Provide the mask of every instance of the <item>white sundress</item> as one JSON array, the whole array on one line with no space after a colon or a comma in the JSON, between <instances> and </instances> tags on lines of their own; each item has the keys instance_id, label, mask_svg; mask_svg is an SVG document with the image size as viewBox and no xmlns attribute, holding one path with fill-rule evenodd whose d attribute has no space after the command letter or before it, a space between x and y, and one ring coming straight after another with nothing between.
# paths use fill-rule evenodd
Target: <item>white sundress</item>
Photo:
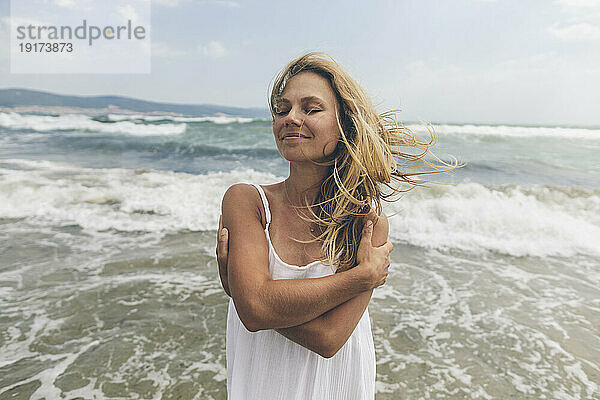
<instances>
[{"instance_id":1,"label":"white sundress","mask_svg":"<svg viewBox=\"0 0 600 400\"><path fill-rule=\"evenodd\" d=\"M368 308L364 313L351 336L341 349L332 357L327 359L299 345L273 330L262 330L254 333L247 330L237 314L233 300L229 300L226 336L227 379L228 400L256 399L265 400L338 400L373 400L375 389L375 353ZM290 279L315 278L333 274L332 268L321 261L315 261L305 266L295 266L283 262L277 254L271 242L268 230L271 219L270 209L264 191L260 185L253 184L259 192L263 202L266 218L265 233L269 248L269 270L273 279Z\"/></svg>"}]
</instances>

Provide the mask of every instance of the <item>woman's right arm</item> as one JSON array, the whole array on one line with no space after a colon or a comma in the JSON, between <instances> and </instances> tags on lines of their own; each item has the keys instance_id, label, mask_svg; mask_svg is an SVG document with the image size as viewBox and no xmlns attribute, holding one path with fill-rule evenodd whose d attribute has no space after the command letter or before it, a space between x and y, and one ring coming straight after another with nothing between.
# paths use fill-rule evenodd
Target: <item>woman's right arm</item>
<instances>
[{"instance_id":1,"label":"woman's right arm","mask_svg":"<svg viewBox=\"0 0 600 400\"><path fill-rule=\"evenodd\" d=\"M287 279L273 280L268 271L268 245L260 217L261 206L256 197L256 189L249 185L237 184L229 188L223 197L222 210L223 226L228 229L229 238L227 271L229 288L239 317L248 330L253 331L282 328L299 325L312 320L361 293L368 291L382 284L387 274L387 267L368 258L362 263L347 271L320 278L302 279ZM391 243L387 243L378 251L391 251Z\"/></svg>"}]
</instances>

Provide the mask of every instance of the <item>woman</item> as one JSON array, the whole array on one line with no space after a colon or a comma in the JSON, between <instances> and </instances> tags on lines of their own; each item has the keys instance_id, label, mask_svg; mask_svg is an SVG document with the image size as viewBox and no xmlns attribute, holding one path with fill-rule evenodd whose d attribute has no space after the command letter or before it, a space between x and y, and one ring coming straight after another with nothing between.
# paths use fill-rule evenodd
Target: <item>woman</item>
<instances>
[{"instance_id":1,"label":"woman","mask_svg":"<svg viewBox=\"0 0 600 400\"><path fill-rule=\"evenodd\" d=\"M224 195L219 230L224 227L217 250L221 280L224 288L230 296L227 327L227 383L229 399L373 399L375 388L375 355L370 322L367 308L373 289L385 283L393 247L388 240L388 221L381 209L381 184L386 185L394 178L413 184L420 183L396 170L395 154L417 161L427 151L429 143L399 137L403 131L396 124L385 124L385 116L379 116L363 90L335 61L320 53L308 53L290 62L280 73L273 86L270 99L274 136L279 153L289 162L289 177L282 182L267 186L238 184L231 186ZM414 156L394 151L394 144L426 149L420 156Z\"/></svg>"}]
</instances>

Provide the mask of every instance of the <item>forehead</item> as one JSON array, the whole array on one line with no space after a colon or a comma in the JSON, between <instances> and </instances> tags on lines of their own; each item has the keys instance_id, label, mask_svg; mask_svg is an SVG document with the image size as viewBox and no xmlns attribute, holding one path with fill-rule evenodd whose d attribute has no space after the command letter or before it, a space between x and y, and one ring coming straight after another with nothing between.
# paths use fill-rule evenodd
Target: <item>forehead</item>
<instances>
[{"instance_id":1,"label":"forehead","mask_svg":"<svg viewBox=\"0 0 600 400\"><path fill-rule=\"evenodd\" d=\"M289 79L283 91L280 96L280 100L286 100L293 101L293 100L311 97L317 97L328 103L333 103L335 100L335 95L327 79L316 73L307 71L298 74Z\"/></svg>"}]
</instances>

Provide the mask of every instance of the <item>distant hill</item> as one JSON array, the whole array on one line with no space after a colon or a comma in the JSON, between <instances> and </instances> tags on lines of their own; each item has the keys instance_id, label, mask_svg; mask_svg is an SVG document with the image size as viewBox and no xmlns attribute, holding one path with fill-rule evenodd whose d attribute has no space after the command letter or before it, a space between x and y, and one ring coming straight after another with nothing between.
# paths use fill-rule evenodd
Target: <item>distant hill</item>
<instances>
[{"instance_id":1,"label":"distant hill","mask_svg":"<svg viewBox=\"0 0 600 400\"><path fill-rule=\"evenodd\" d=\"M182 114L186 116L207 116L221 113L236 116L258 118L266 118L270 117L268 110L259 108L251 108L231 107L207 104L195 105L152 102L121 96L76 96L62 95L49 92L17 88L0 89L0 107L22 107L30 106L53 107L67 107L89 109L108 109L116 111L127 111L143 113L161 112Z\"/></svg>"}]
</instances>

